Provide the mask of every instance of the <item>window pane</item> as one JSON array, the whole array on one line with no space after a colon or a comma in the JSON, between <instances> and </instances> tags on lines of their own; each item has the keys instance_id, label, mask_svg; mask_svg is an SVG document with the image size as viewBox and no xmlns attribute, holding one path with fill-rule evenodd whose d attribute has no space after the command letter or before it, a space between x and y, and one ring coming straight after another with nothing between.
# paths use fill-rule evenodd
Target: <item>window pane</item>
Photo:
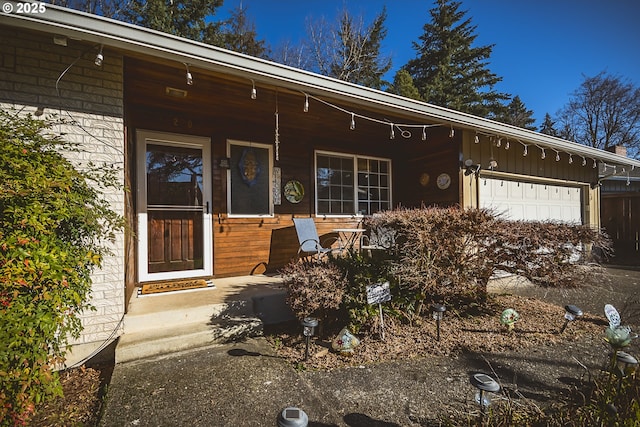
<instances>
[{"instance_id":1,"label":"window pane","mask_svg":"<svg viewBox=\"0 0 640 427\"><path fill-rule=\"evenodd\" d=\"M318 166L316 174L318 192L317 197L319 214L354 214L353 209L346 212L344 202L346 198L353 204L353 190L354 182L353 157L318 155L316 161Z\"/></svg>"},{"instance_id":2,"label":"window pane","mask_svg":"<svg viewBox=\"0 0 640 427\"><path fill-rule=\"evenodd\" d=\"M267 215L271 213L270 197L271 191L270 150L265 148L235 144L230 145L231 197L230 213L235 214L258 215Z\"/></svg>"},{"instance_id":3,"label":"window pane","mask_svg":"<svg viewBox=\"0 0 640 427\"><path fill-rule=\"evenodd\" d=\"M202 206L203 167L201 150L171 146L148 144L146 155L147 183L147 205L194 206Z\"/></svg>"}]
</instances>

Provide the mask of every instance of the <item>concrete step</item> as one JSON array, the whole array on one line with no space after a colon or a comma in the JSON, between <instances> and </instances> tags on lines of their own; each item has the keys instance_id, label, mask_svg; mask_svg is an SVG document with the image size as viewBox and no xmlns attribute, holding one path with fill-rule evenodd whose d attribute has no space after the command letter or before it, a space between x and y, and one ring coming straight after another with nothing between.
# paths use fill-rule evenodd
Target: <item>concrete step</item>
<instances>
[{"instance_id":1,"label":"concrete step","mask_svg":"<svg viewBox=\"0 0 640 427\"><path fill-rule=\"evenodd\" d=\"M226 316L204 322L175 324L170 327L141 330L137 332L123 334L120 338L115 350L115 362L120 363L152 357L213 344L221 344L262 335L263 331L263 324L261 320L255 317L248 316L240 317L230 317Z\"/></svg>"},{"instance_id":2,"label":"concrete step","mask_svg":"<svg viewBox=\"0 0 640 427\"><path fill-rule=\"evenodd\" d=\"M219 303L205 303L198 305L187 307L178 305L174 308L155 311L151 310L140 312L132 310L125 317L124 322L124 330L125 334L130 334L144 332L150 329L162 329L172 328L177 325L190 324L206 324L212 320L221 317L234 317L253 316L254 310L252 301L242 300Z\"/></svg>"},{"instance_id":3,"label":"concrete step","mask_svg":"<svg viewBox=\"0 0 640 427\"><path fill-rule=\"evenodd\" d=\"M115 350L116 363L120 363L218 343L225 343L262 335L264 325L290 320L293 316L285 301L286 292L278 278L259 276L251 276L216 280L216 286L212 288L171 292L134 297L129 303L128 310L123 322L123 333L120 337Z\"/></svg>"}]
</instances>

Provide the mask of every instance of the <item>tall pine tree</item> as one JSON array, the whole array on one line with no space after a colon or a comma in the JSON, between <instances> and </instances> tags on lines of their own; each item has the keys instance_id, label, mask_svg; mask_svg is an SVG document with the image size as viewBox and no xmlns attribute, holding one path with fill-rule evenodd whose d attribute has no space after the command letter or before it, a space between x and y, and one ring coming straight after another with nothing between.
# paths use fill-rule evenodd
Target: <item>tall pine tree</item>
<instances>
[{"instance_id":1,"label":"tall pine tree","mask_svg":"<svg viewBox=\"0 0 640 427\"><path fill-rule=\"evenodd\" d=\"M497 92L493 86L503 80L488 70L487 65L494 45L476 47L472 46L477 36L474 34L476 27L471 24L471 19L465 19L466 11L459 11L461 3L451 0L437 0L436 6L430 10L431 21L423 26L424 33L419 37L419 42L412 42L417 55L405 65L423 99L430 103L484 117L495 117L505 109L502 103L510 98L508 94Z\"/></svg>"},{"instance_id":2,"label":"tall pine tree","mask_svg":"<svg viewBox=\"0 0 640 427\"><path fill-rule=\"evenodd\" d=\"M498 121L515 126L535 131L538 128L534 125L535 121L533 117L533 111L527 109L523 102L521 101L520 97L516 95L506 107L505 111L498 114L495 118Z\"/></svg>"},{"instance_id":3,"label":"tall pine tree","mask_svg":"<svg viewBox=\"0 0 640 427\"><path fill-rule=\"evenodd\" d=\"M129 0L127 8L122 10L123 20L138 25L189 39L214 44L219 38L220 27L221 23L212 22L209 18L215 14L216 9L222 6L224 0Z\"/></svg>"},{"instance_id":4,"label":"tall pine tree","mask_svg":"<svg viewBox=\"0 0 640 427\"><path fill-rule=\"evenodd\" d=\"M559 136L559 132L555 127L556 123L552 118L549 113L546 113L543 122L541 126L540 133L545 134L551 136L557 137Z\"/></svg>"},{"instance_id":5,"label":"tall pine tree","mask_svg":"<svg viewBox=\"0 0 640 427\"><path fill-rule=\"evenodd\" d=\"M238 7L234 8L231 12L229 20L225 22L221 30L219 39L214 41L212 44L237 52L257 57L268 58L269 49L265 46L265 41L258 38L254 22L247 16L247 8L243 7L241 3Z\"/></svg>"}]
</instances>

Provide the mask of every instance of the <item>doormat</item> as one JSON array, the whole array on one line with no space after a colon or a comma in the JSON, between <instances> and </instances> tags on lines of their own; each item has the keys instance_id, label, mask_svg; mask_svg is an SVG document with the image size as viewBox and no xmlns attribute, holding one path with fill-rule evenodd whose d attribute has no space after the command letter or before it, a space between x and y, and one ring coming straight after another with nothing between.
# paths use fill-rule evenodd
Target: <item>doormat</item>
<instances>
[{"instance_id":1,"label":"doormat","mask_svg":"<svg viewBox=\"0 0 640 427\"><path fill-rule=\"evenodd\" d=\"M201 288L209 287L206 281L202 279L190 279L192 280L187 280L167 282L149 283L143 284L141 290L141 295L150 294L174 291Z\"/></svg>"}]
</instances>

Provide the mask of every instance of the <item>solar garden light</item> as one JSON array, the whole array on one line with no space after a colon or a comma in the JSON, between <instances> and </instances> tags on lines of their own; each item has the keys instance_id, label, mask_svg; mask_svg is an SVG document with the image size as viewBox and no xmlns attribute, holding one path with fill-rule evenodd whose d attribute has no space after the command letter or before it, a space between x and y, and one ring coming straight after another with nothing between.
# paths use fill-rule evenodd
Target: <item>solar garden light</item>
<instances>
[{"instance_id":1,"label":"solar garden light","mask_svg":"<svg viewBox=\"0 0 640 427\"><path fill-rule=\"evenodd\" d=\"M303 330L303 334L306 340L305 361L308 359L309 349L309 345L310 337L314 335L315 329L318 325L318 319L310 317L305 317L302 321Z\"/></svg>"},{"instance_id":2,"label":"solar garden light","mask_svg":"<svg viewBox=\"0 0 640 427\"><path fill-rule=\"evenodd\" d=\"M302 410L296 407L287 407L282 410L278 416L277 423L277 427L307 427L308 423L308 417L306 413Z\"/></svg>"},{"instance_id":3,"label":"solar garden light","mask_svg":"<svg viewBox=\"0 0 640 427\"><path fill-rule=\"evenodd\" d=\"M564 315L565 321L565 322L560 331L560 333L563 333L567 326L570 321L573 321L578 317L583 315L583 311L581 309L574 305L566 305L565 308L566 311Z\"/></svg>"},{"instance_id":4,"label":"solar garden light","mask_svg":"<svg viewBox=\"0 0 640 427\"><path fill-rule=\"evenodd\" d=\"M500 385L491 377L483 373L476 373L471 376L470 383L478 389L475 400L480 404L480 424L482 424L482 420L484 416L485 409L489 406L491 402L489 397L484 395L485 392L498 392L500 389Z\"/></svg>"},{"instance_id":5,"label":"solar garden light","mask_svg":"<svg viewBox=\"0 0 640 427\"><path fill-rule=\"evenodd\" d=\"M634 367L638 364L638 360L630 354L623 351L616 351L616 357L617 367L620 372L620 375L618 385L618 394L619 394L623 377L626 376L627 369L630 365Z\"/></svg>"},{"instance_id":6,"label":"solar garden light","mask_svg":"<svg viewBox=\"0 0 640 427\"><path fill-rule=\"evenodd\" d=\"M440 324L443 317L443 313L446 311L446 307L444 305L440 304L433 304L432 307L432 315L434 320L436 320L437 330L437 341L440 341Z\"/></svg>"}]
</instances>

